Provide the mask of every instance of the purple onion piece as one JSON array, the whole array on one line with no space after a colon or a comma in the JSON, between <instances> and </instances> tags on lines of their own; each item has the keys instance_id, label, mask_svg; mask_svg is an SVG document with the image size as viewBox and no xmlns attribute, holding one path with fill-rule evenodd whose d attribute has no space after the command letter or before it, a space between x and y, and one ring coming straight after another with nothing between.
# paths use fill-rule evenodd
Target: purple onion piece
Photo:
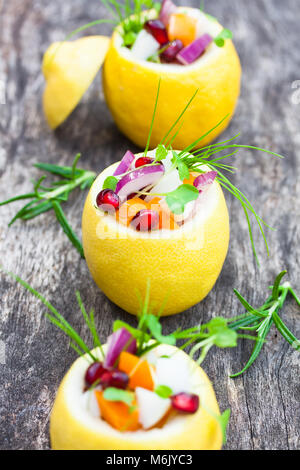
<instances>
[{"instance_id":1,"label":"purple onion piece","mask_svg":"<svg viewBox=\"0 0 300 470\"><path fill-rule=\"evenodd\" d=\"M212 184L217 176L217 172L215 171L209 171L209 172L201 174L195 179L193 185L201 192L204 188L206 186Z\"/></svg>"},{"instance_id":2,"label":"purple onion piece","mask_svg":"<svg viewBox=\"0 0 300 470\"><path fill-rule=\"evenodd\" d=\"M128 150L123 157L115 171L113 175L113 176L117 176L127 172L135 158L135 155L129 150Z\"/></svg>"},{"instance_id":3,"label":"purple onion piece","mask_svg":"<svg viewBox=\"0 0 300 470\"><path fill-rule=\"evenodd\" d=\"M135 193L148 186L153 185L163 176L164 172L164 164L155 164L155 165L137 168L137 169L132 171L119 180L117 184L115 192L116 192L121 200L125 200L130 194Z\"/></svg>"},{"instance_id":4,"label":"purple onion piece","mask_svg":"<svg viewBox=\"0 0 300 470\"><path fill-rule=\"evenodd\" d=\"M177 9L176 5L170 0L163 0L160 12L159 18L165 26L168 26L170 17Z\"/></svg>"},{"instance_id":5,"label":"purple onion piece","mask_svg":"<svg viewBox=\"0 0 300 470\"><path fill-rule=\"evenodd\" d=\"M135 354L137 347L136 340L126 328L122 327L113 333L108 339L108 347L107 352L105 356L104 364L103 364L105 368L115 367L118 359L122 351L126 351Z\"/></svg>"},{"instance_id":6,"label":"purple onion piece","mask_svg":"<svg viewBox=\"0 0 300 470\"><path fill-rule=\"evenodd\" d=\"M213 38L208 34L205 34L195 40L190 44L184 48L178 53L176 57L178 61L185 65L188 65L192 63L202 55L209 44L212 42Z\"/></svg>"}]
</instances>

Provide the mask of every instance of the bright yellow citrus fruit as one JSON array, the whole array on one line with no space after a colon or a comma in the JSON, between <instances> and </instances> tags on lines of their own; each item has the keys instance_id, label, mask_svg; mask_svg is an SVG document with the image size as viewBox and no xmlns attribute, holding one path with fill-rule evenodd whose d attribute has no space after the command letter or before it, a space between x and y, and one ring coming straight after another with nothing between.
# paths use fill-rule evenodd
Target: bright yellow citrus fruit
<instances>
[{"instance_id":1,"label":"bright yellow citrus fruit","mask_svg":"<svg viewBox=\"0 0 300 470\"><path fill-rule=\"evenodd\" d=\"M94 280L107 297L127 312L137 315L140 311L140 301L137 291L144 299L148 278L150 282L151 302L155 314L165 301L163 315L171 315L184 311L202 300L210 291L218 278L226 256L229 242L229 221L227 208L222 189L218 183L214 182L208 192L205 201L192 219L177 230L161 230L149 232L139 232L116 221L114 217L105 214L96 208L96 197L101 190L106 177L112 175L118 162L103 171L95 181L87 197L83 211L82 226L83 247L87 264Z\"/></svg>"},{"instance_id":2,"label":"bright yellow citrus fruit","mask_svg":"<svg viewBox=\"0 0 300 470\"><path fill-rule=\"evenodd\" d=\"M214 43L210 45L204 55L188 66L161 64L135 59L130 50L122 46L122 38L118 27L113 34L111 43L103 66L103 84L105 97L109 108L117 125L122 132L137 145L144 148L146 144L159 80L161 78L160 97L151 140L151 149L159 144L171 125L187 104L195 91L199 90L196 97L190 106L183 119L183 127L173 143L174 148L182 149L189 145L212 128L227 115L229 116L222 124L199 143L198 148L206 145L218 136L227 126L234 112L240 91L241 68L239 58L232 41L226 39L224 47L217 47ZM214 31L215 36L223 29L220 23L209 20L203 12L204 19ZM185 11L191 9L184 7Z\"/></svg>"},{"instance_id":3,"label":"bright yellow citrus fruit","mask_svg":"<svg viewBox=\"0 0 300 470\"><path fill-rule=\"evenodd\" d=\"M190 359L188 355L174 347L163 345L165 351L172 353L177 349L177 354L186 358L187 366L191 366L193 383L200 397L200 405L198 411L192 415L179 415L168 420L162 428L155 428L146 431L140 430L133 432L121 432L114 429L106 422L97 417L93 417L82 405L82 395L84 387L84 376L89 363L86 356L77 359L66 374L59 388L52 411L50 419L50 431L51 447L56 450L142 450L151 449L218 450L222 445L222 435L220 427L215 417L219 415L219 409L212 385L205 372Z\"/></svg>"},{"instance_id":4,"label":"bright yellow citrus fruit","mask_svg":"<svg viewBox=\"0 0 300 470\"><path fill-rule=\"evenodd\" d=\"M72 42L62 42L54 43L49 47L44 56L43 61L42 70L46 81L46 85L43 97L43 106L45 115L49 125L53 130L57 127L65 120L78 104L85 92L93 81L105 58L110 42L110 38L103 36L88 36Z\"/></svg>"}]
</instances>

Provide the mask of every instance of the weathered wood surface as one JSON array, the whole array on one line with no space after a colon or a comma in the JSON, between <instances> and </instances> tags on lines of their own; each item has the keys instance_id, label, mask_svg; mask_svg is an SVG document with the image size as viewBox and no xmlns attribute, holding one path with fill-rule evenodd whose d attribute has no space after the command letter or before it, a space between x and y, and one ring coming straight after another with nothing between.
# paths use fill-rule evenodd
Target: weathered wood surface
<instances>
[{"instance_id":1,"label":"weathered wood surface","mask_svg":"<svg viewBox=\"0 0 300 470\"><path fill-rule=\"evenodd\" d=\"M204 302L179 316L163 320L167 331L180 325L186 327L208 318L215 312L225 315L243 313L232 293L235 286L255 305L264 299L267 286L281 269L287 268L293 285L299 288L299 263L300 186L299 171L300 133L299 123L300 111L294 82L300 78L299 31L299 0L233 0L229 2L210 0L206 9L234 31L236 44L243 64L243 88L236 115L225 137L242 132L240 142L267 147L288 157L283 161L258 153L241 152L235 160L239 170L233 181L249 196L262 215L278 231L269 233L271 255L268 259L256 229L258 251L263 264L260 270L255 267L247 234L246 222L237 201L227 197L231 216L231 246L223 271L214 289ZM64 38L67 32L89 21L106 16L106 12L98 0L83 1L3 0L0 16L0 79L5 91L5 104L0 104L0 200L31 190L30 179L39 175L32 165L37 161L70 164L76 151L83 153L82 166L99 172L110 163L119 159L130 144L117 130L103 100L99 77L69 120L54 134L47 128L41 109L43 81L40 71L42 55L50 42ZM48 424L50 411L59 382L75 357L64 336L45 320L41 304L6 276L1 275L1 324L0 339L5 342L6 362L1 364L0 399L1 406L0 445L1 449L47 449L49 445ZM222 411L229 406L233 410L226 449L299 449L299 355L273 330L259 359L246 375L235 380L228 378L229 373L240 369L248 357L252 346L248 341L229 351L211 351L204 366L214 384ZM27 223L17 223L9 230L7 224L18 206L1 207L0 260L5 268L19 274L49 298L86 338L87 331L83 326L75 301L74 289L79 289L88 307L96 306L98 327L104 340L115 317L135 321L106 299L91 280L85 263L72 248L50 213ZM73 227L79 232L84 196L73 196L66 210ZM299 335L299 321L295 303L288 301L283 317L291 329ZM104 26L93 30L108 34L110 27Z\"/></svg>"}]
</instances>

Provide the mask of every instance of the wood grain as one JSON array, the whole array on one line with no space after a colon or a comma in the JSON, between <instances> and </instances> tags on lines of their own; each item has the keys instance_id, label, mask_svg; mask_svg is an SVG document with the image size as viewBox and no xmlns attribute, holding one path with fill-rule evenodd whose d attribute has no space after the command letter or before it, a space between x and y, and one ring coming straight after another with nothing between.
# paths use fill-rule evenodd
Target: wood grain
<instances>
[{"instance_id":1,"label":"wood grain","mask_svg":"<svg viewBox=\"0 0 300 470\"><path fill-rule=\"evenodd\" d=\"M300 147L300 109L292 84L300 78L299 29L299 1L295 0L234 0L228 1L209 0L206 9L233 30L243 67L243 84L241 97L235 117L224 138L242 132L240 142L269 148L287 156L283 161L257 152L241 151L234 161L239 169L233 180L249 197L262 216L277 230L268 234L271 252L268 259L257 229L255 233L262 269L255 267L247 234L246 222L237 201L227 197L231 218L231 239L230 250L221 275L215 287L205 301L179 316L162 320L166 331L189 326L216 313L228 316L243 312L233 295L233 287L238 288L255 306L264 300L268 285L279 271L286 268L292 283L300 291L299 281L300 171L299 159ZM67 0L63 2L42 0L3 0L0 15L0 80L5 90L5 104L0 104L0 200L30 190L30 179L38 177L38 171L31 166L37 161L70 164L78 151L83 153L82 166L99 172L110 163L119 159L127 148L136 149L117 130L103 100L99 76L73 114L61 128L53 134L47 127L41 109L43 81L40 71L42 55L50 42L64 38L66 34L80 25L108 15L99 1ZM59 382L75 357L65 337L45 320L42 305L5 275L1 275L0 293L1 323L0 339L6 344L6 363L0 365L0 448L5 449L47 449L49 445L48 430L49 414ZM241 342L237 348L229 351L211 351L203 366L214 383L221 409L231 408L232 412L226 449L299 449L299 355L273 329L268 341L255 365L243 377L233 380L227 376L230 372L239 370L248 358L251 348L250 342ZM87 337L75 301L75 289L79 289L88 307L96 307L97 325L103 339L107 336L114 318L135 321L111 303L95 286L84 262L71 247L51 213L27 223L17 223L8 230L7 224L20 205L0 208L0 264L20 275L41 292ZM65 208L74 229L80 234L80 220L84 199L82 194L76 193ZM289 300L283 313L285 322L299 336L299 314L293 301ZM108 25L90 30L104 34L111 32Z\"/></svg>"}]
</instances>

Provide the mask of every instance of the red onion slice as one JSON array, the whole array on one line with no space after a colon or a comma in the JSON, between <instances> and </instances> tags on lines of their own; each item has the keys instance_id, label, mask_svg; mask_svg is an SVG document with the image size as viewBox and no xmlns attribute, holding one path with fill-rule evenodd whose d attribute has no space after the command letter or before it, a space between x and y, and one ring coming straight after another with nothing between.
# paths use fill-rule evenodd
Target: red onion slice
<instances>
[{"instance_id":1,"label":"red onion slice","mask_svg":"<svg viewBox=\"0 0 300 470\"><path fill-rule=\"evenodd\" d=\"M170 17L177 9L176 5L170 0L163 0L160 12L159 18L165 26L168 26Z\"/></svg>"},{"instance_id":2,"label":"red onion slice","mask_svg":"<svg viewBox=\"0 0 300 470\"><path fill-rule=\"evenodd\" d=\"M108 349L105 357L104 364L103 364L105 368L115 367L119 356L123 350L135 354L137 346L135 338L131 334L126 328L120 328L111 335L108 339Z\"/></svg>"},{"instance_id":3,"label":"red onion slice","mask_svg":"<svg viewBox=\"0 0 300 470\"><path fill-rule=\"evenodd\" d=\"M183 64L188 65L192 63L202 55L207 47L212 41L212 37L208 34L205 34L200 37L184 48L176 55L177 60Z\"/></svg>"},{"instance_id":4,"label":"red onion slice","mask_svg":"<svg viewBox=\"0 0 300 470\"><path fill-rule=\"evenodd\" d=\"M217 176L218 173L215 171L209 171L209 172L201 174L195 179L193 184L199 191L203 190L205 186L212 184Z\"/></svg>"},{"instance_id":5,"label":"red onion slice","mask_svg":"<svg viewBox=\"0 0 300 470\"><path fill-rule=\"evenodd\" d=\"M122 178L120 180L117 184L115 192L116 192L121 200L125 200L130 194L135 193L144 188L150 185L154 185L164 174L164 164L156 164L146 167L141 167L134 170L129 173Z\"/></svg>"},{"instance_id":6,"label":"red onion slice","mask_svg":"<svg viewBox=\"0 0 300 470\"><path fill-rule=\"evenodd\" d=\"M128 150L123 157L115 171L113 175L113 176L117 176L127 172L135 158L135 155L129 150Z\"/></svg>"}]
</instances>

